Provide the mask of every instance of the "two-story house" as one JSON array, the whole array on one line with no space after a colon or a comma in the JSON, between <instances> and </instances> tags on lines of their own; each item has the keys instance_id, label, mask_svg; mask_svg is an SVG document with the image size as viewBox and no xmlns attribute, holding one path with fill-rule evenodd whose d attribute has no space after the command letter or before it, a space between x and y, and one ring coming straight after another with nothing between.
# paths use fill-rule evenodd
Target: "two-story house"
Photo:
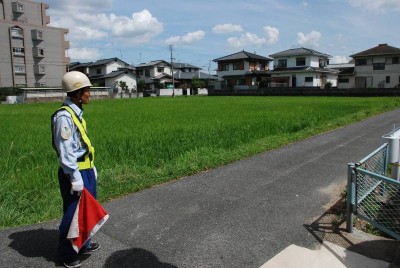
<instances>
[{"instance_id":1,"label":"two-story house","mask_svg":"<svg viewBox=\"0 0 400 268\"><path fill-rule=\"evenodd\" d=\"M327 68L331 56L312 49L305 48L296 48L287 50L270 55L274 60L274 69L270 72L271 76L271 80L270 87L274 87L278 86L285 87L324 87L329 81L334 88L337 84L337 70Z\"/></svg>"},{"instance_id":2,"label":"two-story house","mask_svg":"<svg viewBox=\"0 0 400 268\"><path fill-rule=\"evenodd\" d=\"M201 68L190 64L184 63L173 63L174 74L174 78L178 80L181 84L182 86L185 85L190 88L190 84L193 78L197 78L201 80L205 81L205 85L208 85L210 81L216 81L217 77L209 75L211 74L209 73L205 73L200 70L202 70Z\"/></svg>"},{"instance_id":3,"label":"two-story house","mask_svg":"<svg viewBox=\"0 0 400 268\"><path fill-rule=\"evenodd\" d=\"M99 60L95 62L83 63L79 63L74 62L69 65L69 71L73 70L83 72L88 76L92 83L98 86L102 86L109 87L115 89L119 88L118 84L120 81L125 82L127 86L129 91L136 90L137 86L135 72L134 68L127 63L115 57L113 58Z\"/></svg>"},{"instance_id":4,"label":"two-story house","mask_svg":"<svg viewBox=\"0 0 400 268\"><path fill-rule=\"evenodd\" d=\"M370 87L377 88L389 88L398 87L400 84L400 49L386 44L380 44L377 46L369 49L349 56L355 60L355 88L366 88Z\"/></svg>"},{"instance_id":5,"label":"two-story house","mask_svg":"<svg viewBox=\"0 0 400 268\"><path fill-rule=\"evenodd\" d=\"M65 67L69 64L70 60L67 54L69 43L66 39L68 29L52 27L48 26L51 18L45 13L49 7L47 4L26 0L4 1L0 0L0 87L24 86L33 87L37 87L60 86L62 78L66 71Z\"/></svg>"},{"instance_id":6,"label":"two-story house","mask_svg":"<svg viewBox=\"0 0 400 268\"><path fill-rule=\"evenodd\" d=\"M172 71L171 64L163 60L155 60L148 63L142 63L136 66L137 81L143 81L150 90L155 90L160 84L164 84L168 88L172 88ZM174 80L175 88L178 82Z\"/></svg>"},{"instance_id":7,"label":"two-story house","mask_svg":"<svg viewBox=\"0 0 400 268\"><path fill-rule=\"evenodd\" d=\"M269 75L269 64L274 59L267 57L262 56L254 53L250 53L243 50L239 52L212 60L218 64L217 74L218 76L218 81L222 81L222 88L226 87L231 88L235 90L244 89L248 89L252 86L257 86L259 82L263 79L268 79Z\"/></svg>"}]
</instances>

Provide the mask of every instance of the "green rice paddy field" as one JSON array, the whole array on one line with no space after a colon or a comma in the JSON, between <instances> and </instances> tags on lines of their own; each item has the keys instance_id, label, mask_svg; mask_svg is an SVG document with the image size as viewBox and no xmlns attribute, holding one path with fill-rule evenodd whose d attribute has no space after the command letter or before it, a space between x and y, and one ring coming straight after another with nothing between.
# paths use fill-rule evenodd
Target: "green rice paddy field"
<instances>
[{"instance_id":1,"label":"green rice paddy field","mask_svg":"<svg viewBox=\"0 0 400 268\"><path fill-rule=\"evenodd\" d=\"M196 97L119 99L93 101L85 107L85 118L88 123L89 136L96 149L96 165L99 174L98 183L98 197L101 202L145 189L154 185L214 167L265 151L280 147L291 142L324 132L374 115L400 107L400 99L396 97L374 98L307 97ZM51 144L50 116L59 107L61 103L40 103L42 104L0 105L0 216L0 228L36 223L60 217L62 213L57 176L57 158Z\"/></svg>"}]
</instances>

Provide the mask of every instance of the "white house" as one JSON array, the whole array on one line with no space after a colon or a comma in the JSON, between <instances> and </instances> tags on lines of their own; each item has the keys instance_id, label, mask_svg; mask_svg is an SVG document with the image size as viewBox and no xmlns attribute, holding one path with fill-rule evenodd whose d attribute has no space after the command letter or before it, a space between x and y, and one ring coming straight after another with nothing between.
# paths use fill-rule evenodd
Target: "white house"
<instances>
[{"instance_id":1,"label":"white house","mask_svg":"<svg viewBox=\"0 0 400 268\"><path fill-rule=\"evenodd\" d=\"M308 48L294 48L270 55L274 60L274 67L272 71L270 71L271 77L271 82L269 86L274 87L274 86L291 87L324 87L329 81L333 87L337 86L338 71L327 68L331 56Z\"/></svg>"},{"instance_id":2,"label":"white house","mask_svg":"<svg viewBox=\"0 0 400 268\"><path fill-rule=\"evenodd\" d=\"M74 70L83 72L88 76L92 83L96 84L98 86L102 86L109 87L115 90L120 88L117 86L120 80L121 81L125 82L128 87L128 91L136 90L137 86L134 68L127 63L115 57L116 58L103 59L95 62L83 63L72 63L69 67L70 71Z\"/></svg>"},{"instance_id":3,"label":"white house","mask_svg":"<svg viewBox=\"0 0 400 268\"><path fill-rule=\"evenodd\" d=\"M166 86L171 85L172 87L172 71L171 64L163 60L156 60L148 63L143 63L136 66L137 81L143 81L151 90L155 90L158 84L164 83Z\"/></svg>"},{"instance_id":4,"label":"white house","mask_svg":"<svg viewBox=\"0 0 400 268\"><path fill-rule=\"evenodd\" d=\"M380 44L377 46L369 49L349 56L355 59L355 87L360 88L366 88L370 87L377 88L388 88L399 87L400 83L400 49L386 44Z\"/></svg>"}]
</instances>

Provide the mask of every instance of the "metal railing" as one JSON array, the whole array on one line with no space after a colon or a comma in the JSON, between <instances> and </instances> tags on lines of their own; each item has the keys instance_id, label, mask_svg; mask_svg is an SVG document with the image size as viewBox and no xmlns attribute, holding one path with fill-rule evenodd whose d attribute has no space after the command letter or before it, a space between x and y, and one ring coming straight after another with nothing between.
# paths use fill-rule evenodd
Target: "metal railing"
<instances>
[{"instance_id":1,"label":"metal railing","mask_svg":"<svg viewBox=\"0 0 400 268\"><path fill-rule=\"evenodd\" d=\"M352 233L353 227L353 216L355 215L359 218L371 224L378 229L400 241L400 182L391 178L387 177L391 171L391 167L388 163L388 144L386 143L356 164L352 163L348 164L347 206L347 231Z\"/></svg>"}]
</instances>

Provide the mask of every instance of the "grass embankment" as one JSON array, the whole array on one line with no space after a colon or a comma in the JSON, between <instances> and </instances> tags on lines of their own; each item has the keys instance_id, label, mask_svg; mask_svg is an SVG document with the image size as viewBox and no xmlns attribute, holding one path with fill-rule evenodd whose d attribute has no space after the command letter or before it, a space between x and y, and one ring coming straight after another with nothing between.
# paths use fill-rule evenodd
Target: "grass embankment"
<instances>
[{"instance_id":1,"label":"grass embankment","mask_svg":"<svg viewBox=\"0 0 400 268\"><path fill-rule=\"evenodd\" d=\"M96 150L96 163L99 173L98 186L99 200L104 201L144 189L169 180L194 173L271 149L386 111L399 107L400 98L272 97L182 97L178 98L153 98L93 101L85 107L85 118L88 123L89 134ZM60 103L44 103L46 104L0 105L0 127L1 131L0 146L0 228L40 222L61 216L61 202L56 171L58 166L55 153L51 147L50 115L59 107Z\"/></svg>"}]
</instances>

